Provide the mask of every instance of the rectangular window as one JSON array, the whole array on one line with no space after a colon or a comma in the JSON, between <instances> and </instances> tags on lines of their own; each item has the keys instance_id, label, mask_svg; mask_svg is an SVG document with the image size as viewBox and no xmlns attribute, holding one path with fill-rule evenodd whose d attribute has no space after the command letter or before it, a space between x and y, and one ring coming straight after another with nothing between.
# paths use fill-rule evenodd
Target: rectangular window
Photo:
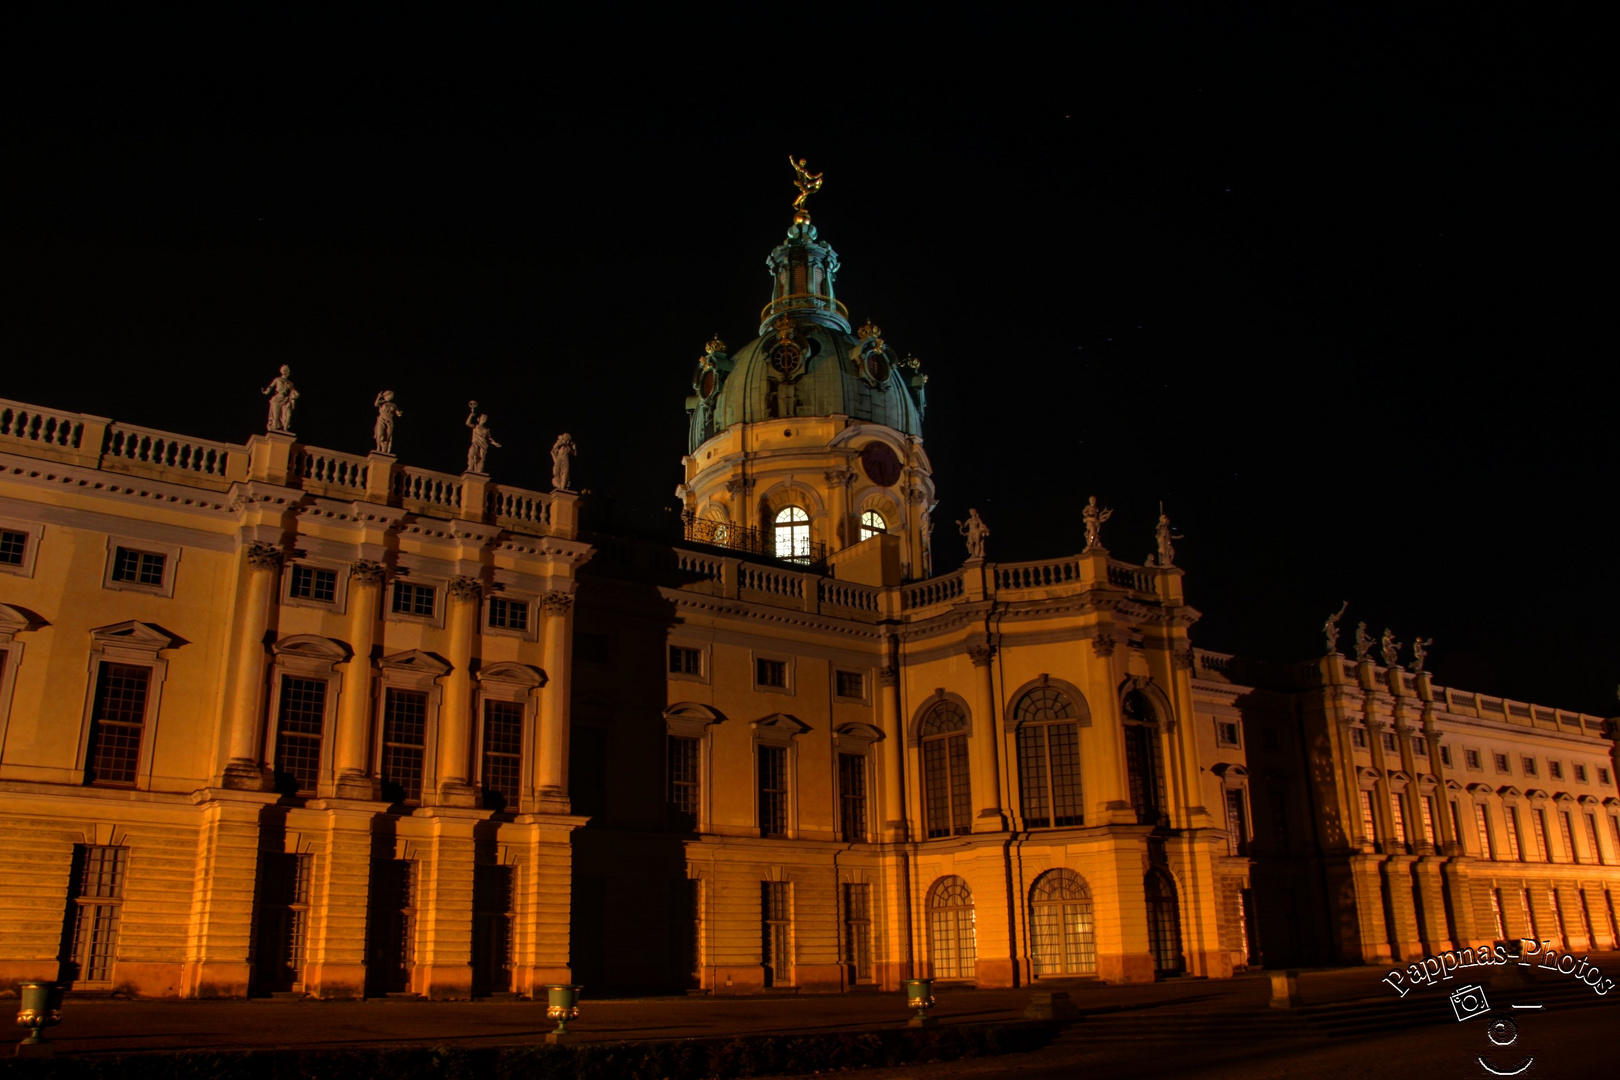
<instances>
[{"instance_id":1,"label":"rectangular window","mask_svg":"<svg viewBox=\"0 0 1620 1080\"><path fill-rule=\"evenodd\" d=\"M484 724L482 736L481 782L488 802L499 802L493 809L514 809L520 804L524 707L522 702L486 700L484 704Z\"/></svg>"},{"instance_id":2,"label":"rectangular window","mask_svg":"<svg viewBox=\"0 0 1620 1080\"><path fill-rule=\"evenodd\" d=\"M66 944L68 965L74 984L111 983L113 964L116 958L123 888L128 849L122 846L76 845L63 938Z\"/></svg>"},{"instance_id":3,"label":"rectangular window","mask_svg":"<svg viewBox=\"0 0 1620 1080\"><path fill-rule=\"evenodd\" d=\"M699 809L700 783L699 739L667 736L667 804L678 825L690 829L696 828Z\"/></svg>"},{"instance_id":4,"label":"rectangular window","mask_svg":"<svg viewBox=\"0 0 1620 1080\"><path fill-rule=\"evenodd\" d=\"M846 962L850 969L851 980L855 983L873 982L870 885L863 883L844 883L845 943Z\"/></svg>"},{"instance_id":5,"label":"rectangular window","mask_svg":"<svg viewBox=\"0 0 1620 1080\"><path fill-rule=\"evenodd\" d=\"M1390 732L1386 732L1382 734L1382 744L1384 751L1392 753L1397 751L1397 747L1396 736Z\"/></svg>"},{"instance_id":6,"label":"rectangular window","mask_svg":"<svg viewBox=\"0 0 1620 1080\"><path fill-rule=\"evenodd\" d=\"M1539 855L1542 861L1551 861L1550 850L1547 845L1544 810L1538 808L1531 811L1532 827Z\"/></svg>"},{"instance_id":7,"label":"rectangular window","mask_svg":"<svg viewBox=\"0 0 1620 1080\"><path fill-rule=\"evenodd\" d=\"M1078 725L1074 723L1023 724L1017 731L1017 747L1023 811L1027 828L1063 827L1083 824L1083 807L1078 746Z\"/></svg>"},{"instance_id":8,"label":"rectangular window","mask_svg":"<svg viewBox=\"0 0 1620 1080\"><path fill-rule=\"evenodd\" d=\"M702 651L698 649L671 645L669 649L669 672L674 674L701 676Z\"/></svg>"},{"instance_id":9,"label":"rectangular window","mask_svg":"<svg viewBox=\"0 0 1620 1080\"><path fill-rule=\"evenodd\" d=\"M786 688L786 665L785 661L756 658L756 685L775 688Z\"/></svg>"},{"instance_id":10,"label":"rectangular window","mask_svg":"<svg viewBox=\"0 0 1620 1080\"><path fill-rule=\"evenodd\" d=\"M867 836L867 789L866 756L859 754L840 753L838 757L841 837L845 842L864 841Z\"/></svg>"},{"instance_id":11,"label":"rectangular window","mask_svg":"<svg viewBox=\"0 0 1620 1080\"><path fill-rule=\"evenodd\" d=\"M1510 861L1520 861L1522 857L1521 852L1521 845L1520 824L1517 807L1504 807L1506 826L1506 837L1508 849L1508 856Z\"/></svg>"},{"instance_id":12,"label":"rectangular window","mask_svg":"<svg viewBox=\"0 0 1620 1080\"><path fill-rule=\"evenodd\" d=\"M1244 802L1242 790L1233 788L1226 791L1226 810L1229 856L1246 856L1248 852Z\"/></svg>"},{"instance_id":13,"label":"rectangular window","mask_svg":"<svg viewBox=\"0 0 1620 1080\"><path fill-rule=\"evenodd\" d=\"M1617 851L1620 851L1620 815L1613 815L1610 817L1611 825L1611 831Z\"/></svg>"},{"instance_id":14,"label":"rectangular window","mask_svg":"<svg viewBox=\"0 0 1620 1080\"><path fill-rule=\"evenodd\" d=\"M1497 752L1494 756L1495 767L1497 772L1507 774L1511 772L1508 755Z\"/></svg>"},{"instance_id":15,"label":"rectangular window","mask_svg":"<svg viewBox=\"0 0 1620 1080\"><path fill-rule=\"evenodd\" d=\"M1367 732L1362 728L1353 728L1351 733L1353 746L1364 750L1368 748Z\"/></svg>"},{"instance_id":16,"label":"rectangular window","mask_svg":"<svg viewBox=\"0 0 1620 1080\"><path fill-rule=\"evenodd\" d=\"M1408 842L1406 827L1404 796L1398 792L1392 795L1392 822L1396 841L1404 848Z\"/></svg>"},{"instance_id":17,"label":"rectangular window","mask_svg":"<svg viewBox=\"0 0 1620 1080\"><path fill-rule=\"evenodd\" d=\"M1419 802L1421 822L1425 839L1432 846L1437 846L1436 826L1434 818L1434 799L1430 796L1421 796Z\"/></svg>"},{"instance_id":18,"label":"rectangular window","mask_svg":"<svg viewBox=\"0 0 1620 1080\"><path fill-rule=\"evenodd\" d=\"M334 571L295 564L291 569L289 596L295 599L304 599L323 603L332 602L335 598L337 582L337 575Z\"/></svg>"},{"instance_id":19,"label":"rectangular window","mask_svg":"<svg viewBox=\"0 0 1620 1080\"><path fill-rule=\"evenodd\" d=\"M864 674L860 672L840 670L836 673L836 694L840 697L860 700L865 698L864 681Z\"/></svg>"},{"instance_id":20,"label":"rectangular window","mask_svg":"<svg viewBox=\"0 0 1620 1080\"><path fill-rule=\"evenodd\" d=\"M1549 892L1552 907L1559 936L1561 947L1568 948L1568 933L1560 895L1555 886Z\"/></svg>"},{"instance_id":21,"label":"rectangular window","mask_svg":"<svg viewBox=\"0 0 1620 1080\"><path fill-rule=\"evenodd\" d=\"M1472 749L1465 749L1465 761L1467 769L1476 770L1482 769L1480 751Z\"/></svg>"},{"instance_id":22,"label":"rectangular window","mask_svg":"<svg viewBox=\"0 0 1620 1080\"><path fill-rule=\"evenodd\" d=\"M1592 857L1586 861L1601 861L1601 849L1595 813L1589 812L1584 815L1587 827L1586 833L1588 842L1588 847Z\"/></svg>"},{"instance_id":23,"label":"rectangular window","mask_svg":"<svg viewBox=\"0 0 1620 1080\"><path fill-rule=\"evenodd\" d=\"M1415 755L1420 756L1427 757L1429 752L1428 744L1426 738L1419 736L1415 736L1411 741L1412 748Z\"/></svg>"},{"instance_id":24,"label":"rectangular window","mask_svg":"<svg viewBox=\"0 0 1620 1080\"><path fill-rule=\"evenodd\" d=\"M0 530L0 564L11 565L22 565L25 557L28 537L27 533L4 530Z\"/></svg>"},{"instance_id":25,"label":"rectangular window","mask_svg":"<svg viewBox=\"0 0 1620 1080\"><path fill-rule=\"evenodd\" d=\"M1365 841L1372 842L1376 840L1377 835L1372 794L1369 789L1362 789L1360 792L1361 802L1362 824Z\"/></svg>"},{"instance_id":26,"label":"rectangular window","mask_svg":"<svg viewBox=\"0 0 1620 1080\"><path fill-rule=\"evenodd\" d=\"M112 581L151 586L162 586L166 555L118 546L115 550Z\"/></svg>"},{"instance_id":27,"label":"rectangular window","mask_svg":"<svg viewBox=\"0 0 1620 1080\"><path fill-rule=\"evenodd\" d=\"M1563 861L1575 861L1577 854L1573 836L1571 813L1567 811L1560 811L1558 815L1560 827L1560 834L1564 845L1565 857Z\"/></svg>"},{"instance_id":28,"label":"rectangular window","mask_svg":"<svg viewBox=\"0 0 1620 1080\"><path fill-rule=\"evenodd\" d=\"M1453 842L1461 848L1462 842L1462 831L1460 807L1458 799L1451 799L1449 803L1453 830Z\"/></svg>"},{"instance_id":29,"label":"rectangular window","mask_svg":"<svg viewBox=\"0 0 1620 1080\"><path fill-rule=\"evenodd\" d=\"M393 800L418 801L422 795L428 692L389 687L385 690L381 765L380 774L384 789L384 797Z\"/></svg>"},{"instance_id":30,"label":"rectangular window","mask_svg":"<svg viewBox=\"0 0 1620 1080\"><path fill-rule=\"evenodd\" d=\"M1576 782L1587 783L1587 770L1585 764L1574 764L1574 774Z\"/></svg>"},{"instance_id":31,"label":"rectangular window","mask_svg":"<svg viewBox=\"0 0 1620 1080\"><path fill-rule=\"evenodd\" d=\"M1492 889L1490 894L1491 904L1496 935L1496 940L1500 941L1506 938L1503 916L1501 894L1500 889Z\"/></svg>"},{"instance_id":32,"label":"rectangular window","mask_svg":"<svg viewBox=\"0 0 1620 1080\"><path fill-rule=\"evenodd\" d=\"M1561 762L1553 760L1548 761L1549 778L1556 780L1563 780L1563 771Z\"/></svg>"},{"instance_id":33,"label":"rectangular window","mask_svg":"<svg viewBox=\"0 0 1620 1080\"><path fill-rule=\"evenodd\" d=\"M93 706L87 761L86 783L94 784L132 785L136 782L151 673L149 667L102 661L99 666Z\"/></svg>"},{"instance_id":34,"label":"rectangular window","mask_svg":"<svg viewBox=\"0 0 1620 1080\"><path fill-rule=\"evenodd\" d=\"M1540 936L1538 924L1534 910L1533 899L1528 888L1521 889L1521 905L1526 924L1530 930L1532 938L1540 940Z\"/></svg>"},{"instance_id":35,"label":"rectangular window","mask_svg":"<svg viewBox=\"0 0 1620 1080\"><path fill-rule=\"evenodd\" d=\"M950 737L926 739L923 743L923 765L926 808L926 832L929 839L969 833L971 828L969 761L966 736L959 734Z\"/></svg>"},{"instance_id":36,"label":"rectangular window","mask_svg":"<svg viewBox=\"0 0 1620 1080\"><path fill-rule=\"evenodd\" d=\"M1216 725L1218 745L1227 746L1239 746L1239 724L1233 721L1218 721ZM1362 742L1357 745L1365 745L1363 733Z\"/></svg>"},{"instance_id":37,"label":"rectangular window","mask_svg":"<svg viewBox=\"0 0 1620 1080\"><path fill-rule=\"evenodd\" d=\"M1537 764L1535 758L1528 756L1522 757L1523 776L1532 777L1537 775Z\"/></svg>"},{"instance_id":38,"label":"rectangular window","mask_svg":"<svg viewBox=\"0 0 1620 1080\"><path fill-rule=\"evenodd\" d=\"M1603 786L1608 786L1610 783L1610 773L1608 768L1604 767L1597 768L1598 783Z\"/></svg>"},{"instance_id":39,"label":"rectangular window","mask_svg":"<svg viewBox=\"0 0 1620 1080\"><path fill-rule=\"evenodd\" d=\"M325 680L282 675L277 720L275 767L279 784L290 793L314 793L318 784L328 684Z\"/></svg>"},{"instance_id":40,"label":"rectangular window","mask_svg":"<svg viewBox=\"0 0 1620 1080\"><path fill-rule=\"evenodd\" d=\"M517 631L527 631L529 623L528 602L493 595L489 600L488 609L488 624L489 628Z\"/></svg>"},{"instance_id":41,"label":"rectangular window","mask_svg":"<svg viewBox=\"0 0 1620 1080\"><path fill-rule=\"evenodd\" d=\"M1484 804L1476 802L1474 806L1476 815L1476 820L1480 841L1480 853L1493 861L1497 859L1497 854L1493 838L1490 831L1487 811Z\"/></svg>"},{"instance_id":42,"label":"rectangular window","mask_svg":"<svg viewBox=\"0 0 1620 1080\"><path fill-rule=\"evenodd\" d=\"M1440 755L1443 765L1449 768L1453 765L1451 752L1449 746L1443 745L1440 748Z\"/></svg>"},{"instance_id":43,"label":"rectangular window","mask_svg":"<svg viewBox=\"0 0 1620 1080\"><path fill-rule=\"evenodd\" d=\"M426 617L433 617L435 609L436 587L428 585L422 585L396 580L393 585L391 612L397 614Z\"/></svg>"},{"instance_id":44,"label":"rectangular window","mask_svg":"<svg viewBox=\"0 0 1620 1080\"><path fill-rule=\"evenodd\" d=\"M784 987L793 985L792 958L791 883L768 881L762 883L762 906L763 954L766 968L765 977L766 985Z\"/></svg>"},{"instance_id":45,"label":"rectangular window","mask_svg":"<svg viewBox=\"0 0 1620 1080\"><path fill-rule=\"evenodd\" d=\"M788 750L784 747L759 746L758 751L758 784L759 824L763 836L784 836L787 831L788 809L787 774L786 763Z\"/></svg>"},{"instance_id":46,"label":"rectangular window","mask_svg":"<svg viewBox=\"0 0 1620 1080\"><path fill-rule=\"evenodd\" d=\"M263 850L260 855L256 920L256 951L253 976L260 992L287 992L302 983L307 951L308 925L312 856Z\"/></svg>"}]
</instances>

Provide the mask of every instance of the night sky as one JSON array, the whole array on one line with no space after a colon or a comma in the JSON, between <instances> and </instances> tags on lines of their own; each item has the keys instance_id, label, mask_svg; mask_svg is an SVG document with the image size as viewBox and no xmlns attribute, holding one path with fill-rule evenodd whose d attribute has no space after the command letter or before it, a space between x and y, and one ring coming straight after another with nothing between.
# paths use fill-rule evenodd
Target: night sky
<instances>
[{"instance_id":1,"label":"night sky","mask_svg":"<svg viewBox=\"0 0 1620 1080\"><path fill-rule=\"evenodd\" d=\"M951 26L951 47L853 26L700 47L700 25L637 32L643 57L543 22L302 26L63 25L15 45L48 59L9 101L0 396L234 442L264 429L263 385L287 362L302 393L293 424L304 442L358 453L369 450L373 395L391 387L404 410L395 445L403 463L460 472L469 398L491 415L495 480L547 488L551 440L567 429L581 446L575 481L624 521L652 521L675 502L694 359L716 331L735 349L753 336L770 284L762 261L791 221L791 152L827 177L813 220L843 260L838 296L931 374L925 435L941 496L935 570L953 569L964 553L949 524L975 505L992 528L992 560L1064 556L1083 546L1079 509L1089 493L1117 511L1102 535L1117 558L1143 560L1161 498L1178 528L1197 645L1291 662L1319 653L1321 620L1348 599L1346 623L1435 638L1431 661L1445 684L1611 716L1617 709L1613 347L1597 323L1613 306L1599 140L1613 123L1594 65L1568 52L1581 26L1519 23L1490 7L1447 7L1448 22L1333 12L1252 20L1148 6L1132 21L1028 27L997 45L977 27Z\"/></svg>"}]
</instances>

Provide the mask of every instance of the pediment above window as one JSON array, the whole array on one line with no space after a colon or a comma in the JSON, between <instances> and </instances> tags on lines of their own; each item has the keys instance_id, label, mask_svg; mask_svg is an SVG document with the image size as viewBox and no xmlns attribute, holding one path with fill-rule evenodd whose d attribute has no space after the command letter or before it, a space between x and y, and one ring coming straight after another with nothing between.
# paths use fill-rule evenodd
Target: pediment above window
<instances>
[{"instance_id":1,"label":"pediment above window","mask_svg":"<svg viewBox=\"0 0 1620 1080\"><path fill-rule=\"evenodd\" d=\"M846 739L861 740L874 743L884 739L884 733L872 725L860 722L848 722L835 727L835 734Z\"/></svg>"},{"instance_id":2,"label":"pediment above window","mask_svg":"<svg viewBox=\"0 0 1620 1080\"><path fill-rule=\"evenodd\" d=\"M544 672L531 665L515 662L500 662L482 667L477 671L477 678L480 683L501 683L530 688L543 687L547 680Z\"/></svg>"},{"instance_id":3,"label":"pediment above window","mask_svg":"<svg viewBox=\"0 0 1620 1080\"><path fill-rule=\"evenodd\" d=\"M352 654L352 650L344 643L317 635L295 635L275 641L271 647L273 653L279 657L317 660L333 663L345 662Z\"/></svg>"},{"instance_id":4,"label":"pediment above window","mask_svg":"<svg viewBox=\"0 0 1620 1080\"><path fill-rule=\"evenodd\" d=\"M14 635L44 625L43 621L24 610L5 604L0 604L0 644L10 641Z\"/></svg>"},{"instance_id":5,"label":"pediment above window","mask_svg":"<svg viewBox=\"0 0 1620 1080\"><path fill-rule=\"evenodd\" d=\"M681 702L666 708L663 713L665 720L683 720L696 721L713 724L722 722L726 719L721 713L709 706L692 702Z\"/></svg>"},{"instance_id":6,"label":"pediment above window","mask_svg":"<svg viewBox=\"0 0 1620 1080\"><path fill-rule=\"evenodd\" d=\"M160 650L178 647L185 641L156 626L136 620L135 619L90 630L93 650L103 652L124 652L154 658Z\"/></svg>"},{"instance_id":7,"label":"pediment above window","mask_svg":"<svg viewBox=\"0 0 1620 1080\"><path fill-rule=\"evenodd\" d=\"M452 666L434 654L421 650L412 649L384 657L379 662L379 666L386 671L426 675L438 677L448 673Z\"/></svg>"},{"instance_id":8,"label":"pediment above window","mask_svg":"<svg viewBox=\"0 0 1620 1080\"><path fill-rule=\"evenodd\" d=\"M1529 789L1525 794L1526 798L1533 801L1540 801L1548 799L1549 795L1546 791L1539 789Z\"/></svg>"},{"instance_id":9,"label":"pediment above window","mask_svg":"<svg viewBox=\"0 0 1620 1080\"><path fill-rule=\"evenodd\" d=\"M1497 792L1505 798L1522 798L1523 794L1521 790L1512 785L1502 785Z\"/></svg>"},{"instance_id":10,"label":"pediment above window","mask_svg":"<svg viewBox=\"0 0 1620 1080\"><path fill-rule=\"evenodd\" d=\"M752 727L762 734L769 732L791 737L806 733L811 730L809 725L788 714L776 713L753 722Z\"/></svg>"}]
</instances>

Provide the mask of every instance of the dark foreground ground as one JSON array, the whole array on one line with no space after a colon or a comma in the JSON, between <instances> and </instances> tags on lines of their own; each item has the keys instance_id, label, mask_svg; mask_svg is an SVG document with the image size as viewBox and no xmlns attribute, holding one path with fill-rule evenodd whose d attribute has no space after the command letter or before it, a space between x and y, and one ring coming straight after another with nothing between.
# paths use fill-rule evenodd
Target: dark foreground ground
<instances>
[{"instance_id":1,"label":"dark foreground ground","mask_svg":"<svg viewBox=\"0 0 1620 1080\"><path fill-rule=\"evenodd\" d=\"M1601 997L1572 978L1542 972L1530 986L1512 986L1488 973L1461 972L1442 988L1416 989L1402 999L1380 981L1383 969L1354 968L1305 972L1300 984L1305 1006L1290 1011L1269 1008L1270 982L1256 973L1224 981L1172 981L1149 986L1111 987L1080 983L1064 986L1079 1013L1044 1050L1007 1056L860 1072L867 1080L897 1080L902 1077L1001 1078L1139 1077L1266 1078L1329 1076L1437 1080L1512 1074L1534 1058L1524 1077L1613 1076L1620 1062L1620 987ZM64 1022L49 1034L60 1054L91 1055L147 1050L296 1047L357 1049L406 1045L490 1046L541 1042L549 1028L541 1005L525 1002L436 1003L410 1000L197 1002L69 1000ZM592 1001L588 991L573 1031L592 1041L826 1033L902 1026L908 1014L898 994L729 999L667 998ZM934 1014L944 1024L1020 1020L1031 998L1031 990L941 990ZM1448 999L1452 991L1470 983L1483 983L1492 1013L1458 1022ZM1620 953L1593 960L1620 984ZM1492 1046L1489 1024L1510 1019L1517 1030L1498 1029ZM1541 1010L1511 1008L1541 1003Z\"/></svg>"}]
</instances>

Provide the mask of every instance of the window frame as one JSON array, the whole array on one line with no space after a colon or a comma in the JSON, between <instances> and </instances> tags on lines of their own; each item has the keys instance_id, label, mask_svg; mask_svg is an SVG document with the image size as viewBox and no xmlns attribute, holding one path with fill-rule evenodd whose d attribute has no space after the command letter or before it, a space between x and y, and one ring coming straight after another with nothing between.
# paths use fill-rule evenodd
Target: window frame
<instances>
[{"instance_id":1,"label":"window frame","mask_svg":"<svg viewBox=\"0 0 1620 1080\"><path fill-rule=\"evenodd\" d=\"M831 665L832 689L833 700L839 703L863 705L871 705L871 686L872 682L870 669ZM860 680L861 693L859 696L851 696L841 692L841 676L852 676Z\"/></svg>"},{"instance_id":2,"label":"window frame","mask_svg":"<svg viewBox=\"0 0 1620 1080\"><path fill-rule=\"evenodd\" d=\"M74 935L68 946L68 963L77 966L80 977L65 981L68 988L73 990L108 989L115 985L119 951L118 947L124 927L123 911L128 883L130 848L125 842L105 843L78 843L74 845L70 874L77 870L77 880L69 879L68 902L74 907ZM116 921L111 936L111 951L106 979L85 978L79 934L84 931L86 909L110 906L116 913ZM90 853L98 849L123 853L114 857L117 877L114 891L108 895L85 895L84 881L89 875ZM65 925L61 936L66 937ZM121 836L112 838L121 841Z\"/></svg>"},{"instance_id":3,"label":"window frame","mask_svg":"<svg viewBox=\"0 0 1620 1080\"><path fill-rule=\"evenodd\" d=\"M17 635L35 628L31 617L8 605L0 603L0 748L5 745L16 681L17 671L21 664L26 644L18 639Z\"/></svg>"},{"instance_id":4,"label":"window frame","mask_svg":"<svg viewBox=\"0 0 1620 1080\"><path fill-rule=\"evenodd\" d=\"M974 733L973 713L966 701L940 690L919 707L911 727L911 748L914 752L917 783L913 786L917 800L916 811L921 841L944 840L971 834L975 815L972 738ZM932 817L929 810L929 788L927 765L928 744L937 741L942 745L945 765L944 800L949 819L943 832L936 836L931 833ZM965 825L958 831L956 823L955 787L950 740L962 738L963 777L965 790ZM962 714L963 726L959 731L925 733L924 728L942 704L948 704Z\"/></svg>"},{"instance_id":5,"label":"window frame","mask_svg":"<svg viewBox=\"0 0 1620 1080\"><path fill-rule=\"evenodd\" d=\"M664 775L664 804L668 815L670 785L668 740L672 738L695 739L698 743L698 776L697 809L692 831L699 833L707 832L712 826L712 811L711 788L713 729L724 718L711 707L691 702L683 702L665 709L663 715L665 723L665 745L662 763Z\"/></svg>"},{"instance_id":6,"label":"window frame","mask_svg":"<svg viewBox=\"0 0 1620 1080\"><path fill-rule=\"evenodd\" d=\"M860 511L857 521L859 542L863 542L876 536L885 535L890 531L886 519L879 510L868 508ZM869 515L875 517L879 523L875 526L869 525L866 519Z\"/></svg>"},{"instance_id":7,"label":"window frame","mask_svg":"<svg viewBox=\"0 0 1620 1080\"><path fill-rule=\"evenodd\" d=\"M279 763L281 707L284 678L291 677L326 683L317 782L315 790L292 793L300 797L329 797L335 793L335 739L343 677L336 666L350 660L351 650L337 641L315 635L299 635L275 641L273 645L262 757L267 767L275 771Z\"/></svg>"},{"instance_id":8,"label":"window frame","mask_svg":"<svg viewBox=\"0 0 1620 1080\"><path fill-rule=\"evenodd\" d=\"M753 691L796 696L796 683L795 658L789 654L756 650L750 650L750 674ZM783 686L775 686L759 682L760 666L761 661L783 664Z\"/></svg>"},{"instance_id":9,"label":"window frame","mask_svg":"<svg viewBox=\"0 0 1620 1080\"><path fill-rule=\"evenodd\" d=\"M1020 825L1028 830L1043 829L1082 828L1086 826L1085 801L1085 757L1081 732L1090 726L1089 705L1076 689L1048 681L1021 689L1013 698L1007 727L1012 736L1017 788L1017 814ZM1065 822L1060 825L1052 765L1051 729L1071 725L1074 729L1076 760L1074 774L1079 815L1065 815ZM1043 761L1045 795L1048 801L1045 825L1033 824L1028 812L1026 792L1031 781L1024 773L1021 740L1027 729L1031 737L1038 734L1040 738L1038 753ZM1025 702L1041 691L1053 691L1066 700L1073 716L1046 719L1019 716Z\"/></svg>"},{"instance_id":10,"label":"window frame","mask_svg":"<svg viewBox=\"0 0 1620 1080\"><path fill-rule=\"evenodd\" d=\"M416 623L442 628L445 608L444 598L448 582L439 580L411 580L409 576L395 573L388 577L383 604L383 618L388 621ZM433 610L431 614L395 611L396 589L402 585L415 589L431 589L433 594Z\"/></svg>"},{"instance_id":11,"label":"window frame","mask_svg":"<svg viewBox=\"0 0 1620 1080\"><path fill-rule=\"evenodd\" d=\"M310 608L343 614L346 610L348 585L350 575L349 564L339 560L309 557L305 556L288 562L283 566L280 590L280 602L285 606ZM314 572L332 573L335 579L332 600L327 600L294 596L292 591L295 572L299 568Z\"/></svg>"},{"instance_id":12,"label":"window frame","mask_svg":"<svg viewBox=\"0 0 1620 1080\"><path fill-rule=\"evenodd\" d=\"M162 689L166 681L168 660L158 654L175 646L175 639L145 622L132 620L91 630L91 645L88 656L87 675L77 753L72 774L78 785L142 791L150 789L156 731L161 712ZM135 782L131 785L91 783L88 779L90 745L96 701L96 692L103 662L150 667Z\"/></svg>"},{"instance_id":13,"label":"window frame","mask_svg":"<svg viewBox=\"0 0 1620 1080\"><path fill-rule=\"evenodd\" d=\"M517 799L500 808L503 813L523 813L535 805L536 795L535 781L540 693L548 681L544 672L530 665L514 662L499 662L481 668L476 672L473 696L474 724L471 771L475 774L472 781L478 789L482 806L488 809L490 791L485 780L485 742L487 734L487 702L497 702L521 705L520 731L519 780Z\"/></svg>"},{"instance_id":14,"label":"window frame","mask_svg":"<svg viewBox=\"0 0 1620 1080\"><path fill-rule=\"evenodd\" d=\"M101 588L114 591L128 591L169 598L173 596L178 567L183 549L180 545L165 543L128 536L108 535L106 542L106 556ZM156 584L114 580L118 550L164 556L164 562L160 582Z\"/></svg>"},{"instance_id":15,"label":"window frame","mask_svg":"<svg viewBox=\"0 0 1620 1080\"><path fill-rule=\"evenodd\" d=\"M668 680L688 681L706 685L710 684L710 672L711 662L710 649L708 644L671 640L666 642L665 675ZM694 673L673 670L671 666L675 649L680 649L697 654L698 671Z\"/></svg>"},{"instance_id":16,"label":"window frame","mask_svg":"<svg viewBox=\"0 0 1620 1080\"><path fill-rule=\"evenodd\" d=\"M423 692L427 695L425 711L423 740L422 791L418 800L400 799L401 804L427 806L436 805L438 793L437 752L442 690L439 679L451 670L448 665L422 650L409 650L381 658L377 663L377 675L372 715L370 774L380 785L384 780L382 768L388 689L396 689Z\"/></svg>"},{"instance_id":17,"label":"window frame","mask_svg":"<svg viewBox=\"0 0 1620 1080\"><path fill-rule=\"evenodd\" d=\"M1470 748L1464 747L1465 770L1484 772L1483 759L1483 752L1477 748Z\"/></svg>"},{"instance_id":18,"label":"window frame","mask_svg":"<svg viewBox=\"0 0 1620 1080\"><path fill-rule=\"evenodd\" d=\"M884 739L883 733L872 725L857 722L841 724L835 729L832 744L832 776L834 783L834 821L838 839L846 843L875 842L881 837L883 822L879 820L882 804L879 796L876 745ZM864 830L857 836L848 835L844 828L844 780L842 761L844 756L861 758L861 774L864 787L863 802Z\"/></svg>"},{"instance_id":19,"label":"window frame","mask_svg":"<svg viewBox=\"0 0 1620 1080\"><path fill-rule=\"evenodd\" d=\"M42 523L33 522L9 517L0 517L0 530L24 534L25 538L22 559L17 563L0 563L0 572L24 578L33 578L37 562L37 558L45 527Z\"/></svg>"},{"instance_id":20,"label":"window frame","mask_svg":"<svg viewBox=\"0 0 1620 1080\"><path fill-rule=\"evenodd\" d=\"M788 714L778 713L753 722L752 761L753 821L761 838L776 839L799 839L799 736L809 730L808 726ZM784 816L782 832L767 832L763 812L764 789L760 773L762 749L783 750Z\"/></svg>"},{"instance_id":21,"label":"window frame","mask_svg":"<svg viewBox=\"0 0 1620 1080\"><path fill-rule=\"evenodd\" d=\"M521 640L537 641L537 626L543 616L540 610L539 597L531 594L509 592L498 585L492 589L485 589L480 616L480 633L490 636L515 638ZM525 627L518 629L508 626L498 626L493 623L497 604L505 605L508 611L513 604L525 605Z\"/></svg>"},{"instance_id":22,"label":"window frame","mask_svg":"<svg viewBox=\"0 0 1620 1080\"><path fill-rule=\"evenodd\" d=\"M771 537L770 554L777 560L789 562L808 562L814 549L813 532L813 516L808 509L792 502L771 512ZM799 553L797 532L803 529L803 554ZM788 553L782 554L784 529L786 533ZM785 523L781 518L794 513L803 515L802 519L790 517Z\"/></svg>"},{"instance_id":23,"label":"window frame","mask_svg":"<svg viewBox=\"0 0 1620 1080\"><path fill-rule=\"evenodd\" d=\"M1493 765L1498 775L1512 775L1511 764L1511 758L1508 754L1493 751Z\"/></svg>"}]
</instances>

